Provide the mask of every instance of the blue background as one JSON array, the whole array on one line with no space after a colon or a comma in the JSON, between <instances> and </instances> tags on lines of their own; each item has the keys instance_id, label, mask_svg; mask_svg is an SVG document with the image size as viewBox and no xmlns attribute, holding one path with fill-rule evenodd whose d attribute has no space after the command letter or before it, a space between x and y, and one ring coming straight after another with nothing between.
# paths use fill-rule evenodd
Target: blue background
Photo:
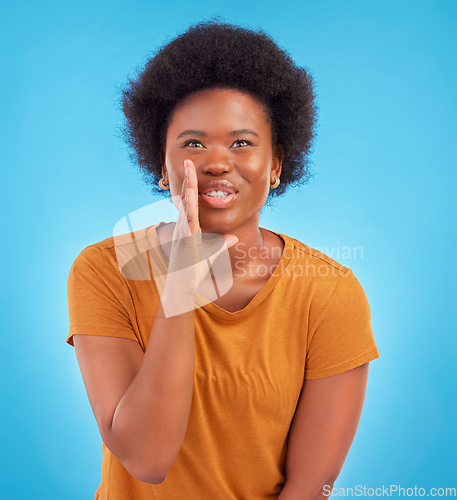
<instances>
[{"instance_id":1,"label":"blue background","mask_svg":"<svg viewBox=\"0 0 457 500\"><path fill-rule=\"evenodd\" d=\"M320 108L317 140L312 158L316 174L312 182L262 212L261 225L297 238L351 268L364 288L371 306L372 326L381 357L371 363L367 397L358 432L335 487L397 485L404 487L455 487L456 452L455 351L455 270L456 100L456 37L457 3L450 1L297 1L280 4L272 1L191 2L101 1L56 2L46 1L3 4L0 31L1 63L2 219L2 376L3 386L1 477L1 499L91 499L99 484L101 467L101 439L84 388L73 348L64 343L68 332L66 281L71 264L83 247L111 236L114 224L125 215L155 200L128 159L126 148L117 136L122 117L118 103L120 86L162 44L197 21L219 14L226 21L264 30L314 75ZM363 256L350 250L354 247L363 247Z\"/></svg>"}]
</instances>

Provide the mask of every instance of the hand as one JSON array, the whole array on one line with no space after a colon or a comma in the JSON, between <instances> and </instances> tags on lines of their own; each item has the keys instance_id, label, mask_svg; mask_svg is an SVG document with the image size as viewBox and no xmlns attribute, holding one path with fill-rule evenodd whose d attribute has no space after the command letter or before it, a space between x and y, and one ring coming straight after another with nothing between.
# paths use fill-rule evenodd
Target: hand
<instances>
[{"instance_id":1,"label":"hand","mask_svg":"<svg viewBox=\"0 0 457 500\"><path fill-rule=\"evenodd\" d=\"M184 164L185 174L179 204L178 220L174 228L167 275L167 292L169 299L177 301L182 294L194 296L199 286L209 271L209 267L222 252L226 251L238 242L238 238L231 234L220 235L212 234L203 234L199 222L198 199L198 181L195 166L191 160L185 160Z\"/></svg>"}]
</instances>

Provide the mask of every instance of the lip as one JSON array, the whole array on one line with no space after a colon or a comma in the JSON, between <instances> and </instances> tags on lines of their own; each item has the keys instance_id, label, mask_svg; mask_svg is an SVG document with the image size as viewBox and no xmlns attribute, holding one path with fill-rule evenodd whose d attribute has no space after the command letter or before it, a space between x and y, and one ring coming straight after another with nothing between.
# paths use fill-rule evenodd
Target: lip
<instances>
[{"instance_id":1,"label":"lip","mask_svg":"<svg viewBox=\"0 0 457 500\"><path fill-rule=\"evenodd\" d=\"M213 180L207 183L202 185L199 191L199 196L205 205L210 207L219 209L228 207L233 203L237 196L238 191L234 185L229 181L225 179L221 179L217 180ZM206 194L207 193L214 190L217 190L229 193L228 195L222 198L215 198L211 197Z\"/></svg>"},{"instance_id":2,"label":"lip","mask_svg":"<svg viewBox=\"0 0 457 500\"><path fill-rule=\"evenodd\" d=\"M204 185L200 188L199 193L201 195L210 191L214 190L218 190L226 192L231 194L239 192L232 183L225 179L221 180L215 180L211 181Z\"/></svg>"},{"instance_id":3,"label":"lip","mask_svg":"<svg viewBox=\"0 0 457 500\"><path fill-rule=\"evenodd\" d=\"M217 198L211 197L204 193L200 193L199 195L203 202L207 205L213 208L225 208L233 203L237 196L237 192L233 192L226 196L221 198Z\"/></svg>"}]
</instances>

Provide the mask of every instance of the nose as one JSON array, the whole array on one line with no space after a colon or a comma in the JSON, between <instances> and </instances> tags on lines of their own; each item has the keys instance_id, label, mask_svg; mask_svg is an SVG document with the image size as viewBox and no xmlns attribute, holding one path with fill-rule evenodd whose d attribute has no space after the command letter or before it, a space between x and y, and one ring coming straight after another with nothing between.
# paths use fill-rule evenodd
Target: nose
<instances>
[{"instance_id":1,"label":"nose","mask_svg":"<svg viewBox=\"0 0 457 500\"><path fill-rule=\"evenodd\" d=\"M220 149L216 149L213 151L208 151L201 160L200 167L200 171L204 174L208 174L216 176L219 176L232 170L232 165L227 153L224 152Z\"/></svg>"}]
</instances>

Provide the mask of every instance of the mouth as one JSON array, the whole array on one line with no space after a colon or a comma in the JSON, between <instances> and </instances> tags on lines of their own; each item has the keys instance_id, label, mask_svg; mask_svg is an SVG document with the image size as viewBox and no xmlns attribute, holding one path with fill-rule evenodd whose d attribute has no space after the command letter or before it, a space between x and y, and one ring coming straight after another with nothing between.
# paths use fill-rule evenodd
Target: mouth
<instances>
[{"instance_id":1,"label":"mouth","mask_svg":"<svg viewBox=\"0 0 457 500\"><path fill-rule=\"evenodd\" d=\"M238 192L230 192L219 190L210 190L199 194L200 198L204 201L205 204L213 208L225 208L232 204L236 197Z\"/></svg>"}]
</instances>

